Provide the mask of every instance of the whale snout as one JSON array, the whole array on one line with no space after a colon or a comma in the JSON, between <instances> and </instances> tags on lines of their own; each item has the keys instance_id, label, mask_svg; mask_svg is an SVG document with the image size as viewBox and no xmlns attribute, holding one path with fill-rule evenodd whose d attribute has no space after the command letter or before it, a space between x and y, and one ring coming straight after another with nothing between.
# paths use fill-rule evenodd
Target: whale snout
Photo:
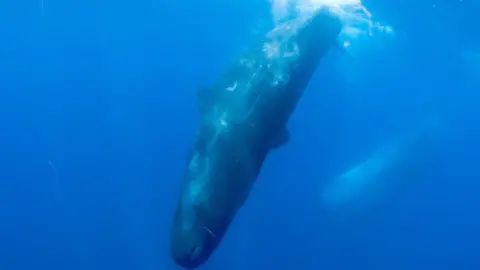
<instances>
[{"instance_id":1,"label":"whale snout","mask_svg":"<svg viewBox=\"0 0 480 270\"><path fill-rule=\"evenodd\" d=\"M202 232L197 232L195 229L186 231L182 231L178 228L174 227L171 234L170 245L170 250L172 258L175 263L187 269L194 269L204 263L208 258L211 252L206 249L206 242L207 240Z\"/></svg>"},{"instance_id":2,"label":"whale snout","mask_svg":"<svg viewBox=\"0 0 480 270\"><path fill-rule=\"evenodd\" d=\"M189 245L185 243L183 243L177 239L172 240L171 249L171 256L175 263L184 268L189 269L195 269L206 261L207 257L203 254L204 249L202 245L198 243L197 244L193 243Z\"/></svg>"},{"instance_id":3,"label":"whale snout","mask_svg":"<svg viewBox=\"0 0 480 270\"><path fill-rule=\"evenodd\" d=\"M175 216L170 238L170 248L171 256L175 263L186 269L194 269L206 262L215 248L215 239L210 231L206 229L203 221L197 214L193 205L182 205L178 207Z\"/></svg>"}]
</instances>

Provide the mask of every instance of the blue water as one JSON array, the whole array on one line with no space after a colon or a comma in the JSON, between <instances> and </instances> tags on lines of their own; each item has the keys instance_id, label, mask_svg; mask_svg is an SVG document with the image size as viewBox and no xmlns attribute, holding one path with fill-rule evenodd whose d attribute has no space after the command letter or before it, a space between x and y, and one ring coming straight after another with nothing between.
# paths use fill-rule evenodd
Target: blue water
<instances>
[{"instance_id":1,"label":"blue water","mask_svg":"<svg viewBox=\"0 0 480 270\"><path fill-rule=\"evenodd\" d=\"M169 231L182 171L198 118L194 90L214 80L232 57L252 39L252 32L270 18L270 7L266 1L144 1L69 1L47 0L37 0L0 2L0 270L59 269L180 269L171 261L168 249ZM365 3L378 18L392 25L397 33L394 38L362 46L360 58L353 61L335 49L324 59L289 124L292 137L288 145L271 154L247 203L241 210L224 241L203 269L399 269L480 269L478 246L480 239L480 173L478 169L480 144L480 60L462 57L462 51L480 51L479 18L480 4L472 0L454 1L386 1L370 0ZM337 223L328 219L316 199L324 181L364 157L382 141L407 128L412 121L433 112L438 113L448 124L431 172L425 177L411 181L411 185L387 204L349 222Z\"/></svg>"}]
</instances>

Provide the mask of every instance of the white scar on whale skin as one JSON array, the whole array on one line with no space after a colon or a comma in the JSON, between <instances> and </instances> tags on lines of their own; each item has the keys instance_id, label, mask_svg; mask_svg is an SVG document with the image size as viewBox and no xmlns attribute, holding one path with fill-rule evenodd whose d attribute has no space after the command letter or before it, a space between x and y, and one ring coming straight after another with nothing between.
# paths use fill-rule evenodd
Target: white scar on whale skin
<instances>
[{"instance_id":1,"label":"white scar on whale skin","mask_svg":"<svg viewBox=\"0 0 480 270\"><path fill-rule=\"evenodd\" d=\"M238 83L239 82L235 81L234 85L226 88L226 90L232 92L237 88Z\"/></svg>"},{"instance_id":2,"label":"white scar on whale skin","mask_svg":"<svg viewBox=\"0 0 480 270\"><path fill-rule=\"evenodd\" d=\"M216 238L217 237L208 227L204 226L203 227L212 237Z\"/></svg>"}]
</instances>

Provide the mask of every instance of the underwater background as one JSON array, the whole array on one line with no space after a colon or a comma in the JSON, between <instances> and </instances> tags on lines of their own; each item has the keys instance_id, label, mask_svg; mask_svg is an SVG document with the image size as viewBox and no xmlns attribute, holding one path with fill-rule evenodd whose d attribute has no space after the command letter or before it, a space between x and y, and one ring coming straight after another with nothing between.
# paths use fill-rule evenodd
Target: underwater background
<instances>
[{"instance_id":1,"label":"underwater background","mask_svg":"<svg viewBox=\"0 0 480 270\"><path fill-rule=\"evenodd\" d=\"M171 222L187 151L192 141L198 119L195 90L214 81L233 57L267 27L273 13L270 3L262 0L202 1L168 1L164 0L114 1L5 0L0 2L0 270L33 269L181 269L171 261L168 247ZM479 163L480 141L480 2L472 0L455 1L439 0L412 1L370 0L363 3L375 16L395 28L395 36L374 38L352 45L352 58L335 48L323 59L289 123L291 142L269 155L252 192L217 251L202 269L480 269L480 176ZM418 146L408 154L408 159L428 159L427 169L403 179L401 186L379 203L350 218L336 218L319 200L325 182L365 159L385 142L427 119L439 122L434 146L426 156Z\"/></svg>"}]
</instances>

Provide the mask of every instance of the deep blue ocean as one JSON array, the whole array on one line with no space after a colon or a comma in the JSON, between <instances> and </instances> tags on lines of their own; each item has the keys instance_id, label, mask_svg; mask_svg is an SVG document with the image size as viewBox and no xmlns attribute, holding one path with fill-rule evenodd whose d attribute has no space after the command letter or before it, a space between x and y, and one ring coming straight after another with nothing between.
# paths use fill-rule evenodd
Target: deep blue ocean
<instances>
[{"instance_id":1,"label":"deep blue ocean","mask_svg":"<svg viewBox=\"0 0 480 270\"><path fill-rule=\"evenodd\" d=\"M254 39L254 32L268 24L272 9L266 0L199 1L133 0L62 1L58 0L2 0L0 4L0 270L106 270L152 270L179 269L169 255L169 235L181 177L199 118L195 97L196 89L212 83L236 54ZM417 1L369 0L364 3L375 16L395 28L395 36L358 44L354 60L335 48L323 59L288 125L291 135L290 143L270 154L247 202L238 214L221 245L202 269L217 270L264 269L301 270L480 270L480 51L480 3L475 0L425 0ZM427 172L410 175L402 187L386 196L379 204L349 219L335 219L318 201L323 185L333 177L366 158L384 142L407 130L427 115L433 115L442 122L434 149L430 152ZM417 157L417 147L409 152L407 159Z\"/></svg>"}]
</instances>

